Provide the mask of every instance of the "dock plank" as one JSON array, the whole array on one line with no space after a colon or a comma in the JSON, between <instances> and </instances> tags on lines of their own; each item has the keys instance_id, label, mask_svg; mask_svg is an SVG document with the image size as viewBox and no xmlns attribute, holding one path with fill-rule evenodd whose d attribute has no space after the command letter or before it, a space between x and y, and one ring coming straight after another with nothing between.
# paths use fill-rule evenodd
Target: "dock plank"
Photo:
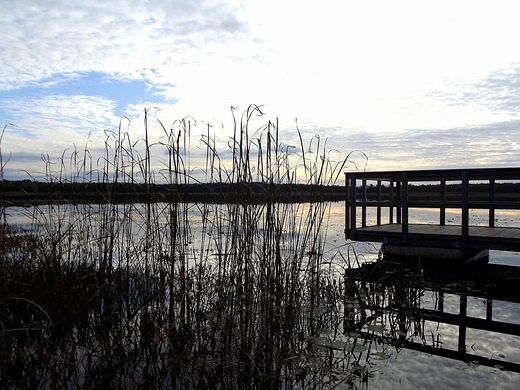
<instances>
[{"instance_id":1,"label":"dock plank","mask_svg":"<svg viewBox=\"0 0 520 390\"><path fill-rule=\"evenodd\" d=\"M502 227L470 226L468 235L469 245L470 249L475 248L475 249L487 247L491 249L520 251L520 228ZM431 245L440 247L449 246L448 242L453 242L454 247L461 240L462 228L458 225L408 224L408 230L407 241L412 245L418 242L424 242L431 241ZM375 226L361 227L356 229L356 235L360 241L369 240L375 242L391 242L395 243L401 238L403 225L395 223Z\"/></svg>"}]
</instances>

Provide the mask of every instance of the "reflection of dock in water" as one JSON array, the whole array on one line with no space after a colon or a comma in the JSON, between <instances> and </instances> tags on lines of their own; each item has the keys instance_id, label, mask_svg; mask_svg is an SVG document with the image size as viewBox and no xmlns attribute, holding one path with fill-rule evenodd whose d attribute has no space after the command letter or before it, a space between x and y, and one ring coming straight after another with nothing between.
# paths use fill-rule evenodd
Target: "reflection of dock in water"
<instances>
[{"instance_id":1,"label":"reflection of dock in water","mask_svg":"<svg viewBox=\"0 0 520 390\"><path fill-rule=\"evenodd\" d=\"M520 303L520 291L517 286L520 276L520 272L517 267L487 265L478 272L467 276L458 281L443 282L438 279L432 280L422 279L420 275L411 275L400 269L384 270L381 262L362 267L360 270L349 269L346 280L356 280L347 284L347 295L345 307L345 332L355 332L362 339L377 339L378 343L395 346L399 353L402 348L460 361L520 373L520 361L508 361L504 355L486 356L468 352L473 344L479 341L468 338L468 330L472 329L487 332L489 341L495 333L516 336L520 336L520 324L495 320L493 314L494 302L503 301ZM437 336L425 334L424 326L426 322L455 326L458 331L457 345L450 349L444 346ZM476 297L486 302L485 319L468 315L468 297ZM445 311L444 299L447 294L458 296L458 314ZM427 309L421 306L421 297L426 292L431 292L436 295L437 301L434 309ZM385 323L385 332L374 332L373 323Z\"/></svg>"}]
</instances>

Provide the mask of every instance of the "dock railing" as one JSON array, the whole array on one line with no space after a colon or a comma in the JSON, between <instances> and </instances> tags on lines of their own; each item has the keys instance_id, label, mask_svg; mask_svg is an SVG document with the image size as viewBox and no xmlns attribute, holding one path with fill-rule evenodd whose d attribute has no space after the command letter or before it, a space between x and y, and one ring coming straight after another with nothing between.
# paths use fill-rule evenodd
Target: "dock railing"
<instances>
[{"instance_id":1,"label":"dock railing","mask_svg":"<svg viewBox=\"0 0 520 390\"><path fill-rule=\"evenodd\" d=\"M484 168L478 169L413 170L405 171L370 172L346 172L345 234L347 239L356 240L356 229L367 227L367 209L375 208L375 223L370 226L378 226L397 223L402 225L401 236L402 244L407 244L409 229L409 209L437 209L439 213L439 225L446 225L446 209L459 209L461 213L461 248L467 246L470 221L469 214L471 209L488 210L488 227L495 227L495 210L520 210L520 195L516 186L512 191L496 191L506 183L520 183L520 168Z\"/></svg>"}]
</instances>

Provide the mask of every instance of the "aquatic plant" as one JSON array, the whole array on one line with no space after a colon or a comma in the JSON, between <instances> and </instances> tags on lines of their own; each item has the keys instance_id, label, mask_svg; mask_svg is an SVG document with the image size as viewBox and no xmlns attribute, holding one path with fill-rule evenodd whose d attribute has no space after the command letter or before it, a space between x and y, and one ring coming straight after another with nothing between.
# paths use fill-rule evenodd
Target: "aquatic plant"
<instances>
[{"instance_id":1,"label":"aquatic plant","mask_svg":"<svg viewBox=\"0 0 520 390\"><path fill-rule=\"evenodd\" d=\"M323 258L328 203L321 201L321 187L334 184L348 160L332 161L324 143L316 136L306 146L300 134L300 154L280 147L278 124L271 121L252 132L252 119L263 116L260 108L252 105L239 117L234 116L234 129L225 158L218 149L210 125L200 141L206 151L203 180L196 178L190 165L191 119L176 120L169 128L156 120L164 135L157 141L150 140L149 111L145 111L144 138L133 142L121 124L116 132L106 132L103 157L95 160L88 148L63 153L57 165L45 158L45 178L52 184L83 182L98 189L100 202L81 203L50 189L47 204L26 208L31 225L15 229L4 220L1 230L0 333L0 382L2 388L103 388L329 388L352 380L355 370L347 370L347 358L361 351L340 349L340 357L335 356L336 345L321 343L324 332L342 332L343 276L333 271ZM220 190L217 184L234 183L237 192L217 194L230 199L226 202L184 203L182 193L190 182L206 183L209 193ZM292 191L300 181L313 185L310 203L278 202L280 191ZM168 194L154 192L156 180L167 183ZM152 156L161 156L162 168L156 172L152 167ZM122 183L127 190L118 192ZM258 189L264 192L258 201Z\"/></svg>"}]
</instances>

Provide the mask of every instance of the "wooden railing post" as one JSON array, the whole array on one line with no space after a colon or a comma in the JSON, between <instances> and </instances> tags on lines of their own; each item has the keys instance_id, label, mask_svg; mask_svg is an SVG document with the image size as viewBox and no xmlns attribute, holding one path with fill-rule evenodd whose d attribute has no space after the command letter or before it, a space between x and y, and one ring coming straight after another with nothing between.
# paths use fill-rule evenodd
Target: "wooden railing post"
<instances>
[{"instance_id":1,"label":"wooden railing post","mask_svg":"<svg viewBox=\"0 0 520 390\"><path fill-rule=\"evenodd\" d=\"M441 226L444 226L446 222L446 207L443 205L446 201L446 180L441 180L440 184L440 188L441 194L440 193L441 201L440 216L440 220L439 222Z\"/></svg>"},{"instance_id":2,"label":"wooden railing post","mask_svg":"<svg viewBox=\"0 0 520 390\"><path fill-rule=\"evenodd\" d=\"M355 241L356 235L356 217L357 213L356 206L356 187L357 181L356 174L354 173L349 175L350 177L350 234L350 239Z\"/></svg>"},{"instance_id":3,"label":"wooden railing post","mask_svg":"<svg viewBox=\"0 0 520 390\"><path fill-rule=\"evenodd\" d=\"M401 195L402 181L399 181L399 179L396 183L396 198L397 202L402 204L401 201ZM396 220L397 224L403 223L402 222L402 207L400 206L398 206L396 212Z\"/></svg>"},{"instance_id":4,"label":"wooden railing post","mask_svg":"<svg viewBox=\"0 0 520 390\"><path fill-rule=\"evenodd\" d=\"M389 183L389 187L390 195L389 193L390 201L390 202L394 202L394 182L392 179ZM391 205L389 209L389 224L393 224L394 222L393 218L394 214L394 207Z\"/></svg>"},{"instance_id":5,"label":"wooden railing post","mask_svg":"<svg viewBox=\"0 0 520 390\"><path fill-rule=\"evenodd\" d=\"M492 205L495 201L495 180L490 178L489 183L489 200ZM489 227L494 227L495 225L495 210L492 206L489 209Z\"/></svg>"},{"instance_id":6,"label":"wooden railing post","mask_svg":"<svg viewBox=\"0 0 520 390\"><path fill-rule=\"evenodd\" d=\"M400 210L401 208L402 228L402 242L407 244L408 240L408 227L409 229L408 222L408 179L407 172L403 171L401 175L401 186L400 197L401 205Z\"/></svg>"},{"instance_id":7,"label":"wooden railing post","mask_svg":"<svg viewBox=\"0 0 520 390\"><path fill-rule=\"evenodd\" d=\"M462 190L461 209L461 248L463 249L467 248L468 244L469 230L469 175L468 170L462 170Z\"/></svg>"},{"instance_id":8,"label":"wooden railing post","mask_svg":"<svg viewBox=\"0 0 520 390\"><path fill-rule=\"evenodd\" d=\"M381 224L381 206L380 202L382 201L382 193L381 184L382 184L381 180L378 180L377 183L377 200L378 204L376 210L376 222L379 227Z\"/></svg>"},{"instance_id":9,"label":"wooden railing post","mask_svg":"<svg viewBox=\"0 0 520 390\"><path fill-rule=\"evenodd\" d=\"M350 195L349 174L345 172L345 232L344 230L345 237L347 240L350 236L350 213L351 207L350 203L351 203Z\"/></svg>"},{"instance_id":10,"label":"wooden railing post","mask_svg":"<svg viewBox=\"0 0 520 390\"><path fill-rule=\"evenodd\" d=\"M367 181L368 180L364 179L362 181L362 202L366 202L367 200ZM364 204L362 207L362 224L361 222L362 227L366 227L366 223L367 215L366 210L367 212L367 208Z\"/></svg>"}]
</instances>

